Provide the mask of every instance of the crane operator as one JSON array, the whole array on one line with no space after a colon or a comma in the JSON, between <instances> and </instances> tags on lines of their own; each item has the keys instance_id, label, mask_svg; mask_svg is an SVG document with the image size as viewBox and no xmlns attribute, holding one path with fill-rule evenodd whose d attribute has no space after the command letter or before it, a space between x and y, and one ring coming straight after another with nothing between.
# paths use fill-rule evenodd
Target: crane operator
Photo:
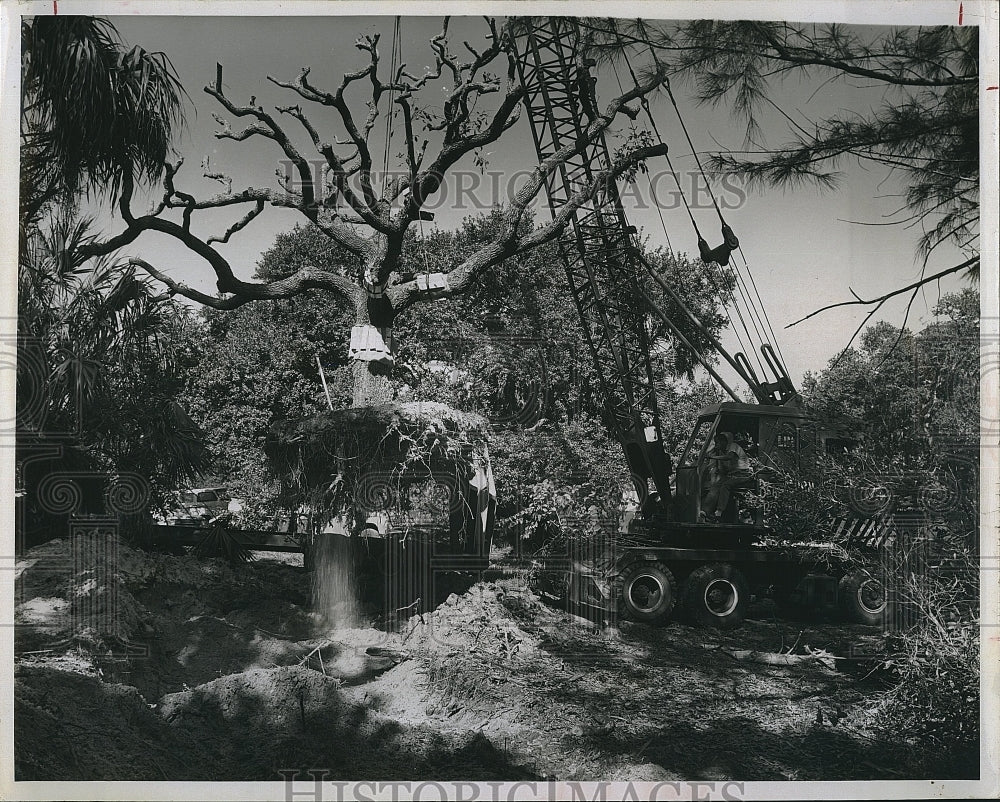
<instances>
[{"instance_id":1,"label":"crane operator","mask_svg":"<svg viewBox=\"0 0 1000 802\"><path fill-rule=\"evenodd\" d=\"M733 434L729 432L717 432L714 438L714 446L707 456L713 468L699 519L719 521L728 506L733 491L746 485L753 476L748 455L740 445L736 443Z\"/></svg>"}]
</instances>

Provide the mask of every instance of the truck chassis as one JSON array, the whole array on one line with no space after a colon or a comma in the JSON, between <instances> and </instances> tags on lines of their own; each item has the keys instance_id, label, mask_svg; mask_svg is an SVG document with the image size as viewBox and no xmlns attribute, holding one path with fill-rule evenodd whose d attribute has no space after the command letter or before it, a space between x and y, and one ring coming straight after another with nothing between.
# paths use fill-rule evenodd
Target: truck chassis
<instances>
[{"instance_id":1,"label":"truck chassis","mask_svg":"<svg viewBox=\"0 0 1000 802\"><path fill-rule=\"evenodd\" d=\"M885 624L890 606L875 550L868 551L869 562L850 561L834 544L754 545L767 529L749 526L685 524L663 533L671 542L652 538L643 543L609 544L604 562L612 566L610 571L598 572L575 559L547 560L543 572L550 577L561 576L561 592L571 612L608 622L621 618L653 624L680 617L698 626L733 628L742 624L752 599L768 596L785 605L793 604L800 609L836 609L848 621L873 626Z\"/></svg>"}]
</instances>

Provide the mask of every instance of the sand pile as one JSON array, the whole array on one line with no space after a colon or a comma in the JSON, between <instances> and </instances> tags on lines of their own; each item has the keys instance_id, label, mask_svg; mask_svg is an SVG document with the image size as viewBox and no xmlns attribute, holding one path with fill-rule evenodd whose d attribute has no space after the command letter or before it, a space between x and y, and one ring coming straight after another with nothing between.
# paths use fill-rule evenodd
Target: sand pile
<instances>
[{"instance_id":1,"label":"sand pile","mask_svg":"<svg viewBox=\"0 0 1000 802\"><path fill-rule=\"evenodd\" d=\"M182 729L171 730L133 686L102 682L98 677L57 669L53 665L37 666L22 664L15 667L14 697L15 705L15 771L17 780L123 780L212 779L211 767L200 757L201 749L190 741Z\"/></svg>"},{"instance_id":2,"label":"sand pile","mask_svg":"<svg viewBox=\"0 0 1000 802\"><path fill-rule=\"evenodd\" d=\"M496 582L479 582L461 595L452 594L433 611L410 618L403 627L403 641L410 648L417 648L440 652L476 652L495 655L507 658L531 656L537 652L538 644L534 637L520 628L508 605L510 592Z\"/></svg>"},{"instance_id":3,"label":"sand pile","mask_svg":"<svg viewBox=\"0 0 1000 802\"><path fill-rule=\"evenodd\" d=\"M415 776L487 780L527 776L470 723L489 714L471 708L457 717L453 700L466 695L451 689L446 697L433 688L446 682L440 661L481 655L502 668L538 648L504 605L508 592L495 583L479 583L462 595L452 594L437 610L405 620L396 633L369 628L323 630L321 618L308 609L308 575L300 568L278 564L230 566L219 560L146 553L97 537L48 542L18 562L18 665L16 675L16 767L18 779L275 780L282 769L328 769L331 778L407 779ZM80 599L87 600L103 628L92 628L87 640L79 637ZM401 692L408 716L394 709ZM428 696L425 678L429 667L433 676Z\"/></svg>"},{"instance_id":4,"label":"sand pile","mask_svg":"<svg viewBox=\"0 0 1000 802\"><path fill-rule=\"evenodd\" d=\"M147 614L127 587L118 566L122 551L133 551L122 546L114 533L97 529L74 532L73 539L55 539L33 549L15 563L15 644L19 652L42 650L53 644L72 640L96 644L129 642L140 628Z\"/></svg>"}]
</instances>

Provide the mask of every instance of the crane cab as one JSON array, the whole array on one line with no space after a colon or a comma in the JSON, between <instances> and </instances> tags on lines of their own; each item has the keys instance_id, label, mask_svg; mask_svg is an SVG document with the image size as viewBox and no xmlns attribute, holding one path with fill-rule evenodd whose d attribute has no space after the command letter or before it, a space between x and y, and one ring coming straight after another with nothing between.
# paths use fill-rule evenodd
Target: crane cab
<instances>
[{"instance_id":1,"label":"crane cab","mask_svg":"<svg viewBox=\"0 0 1000 802\"><path fill-rule=\"evenodd\" d=\"M716 433L729 432L750 458L753 476L746 484L744 491L751 491L759 485L759 481L783 473L798 476L810 473L816 466L819 455L838 453L853 446L859 438L847 425L821 425L800 407L791 404L780 406L723 402L702 410L677 466L675 480L674 516L677 522L696 523L710 476L708 455ZM743 494L738 488L722 516L722 523L736 523L745 520L752 511L740 508ZM751 516L759 526L761 509Z\"/></svg>"}]
</instances>

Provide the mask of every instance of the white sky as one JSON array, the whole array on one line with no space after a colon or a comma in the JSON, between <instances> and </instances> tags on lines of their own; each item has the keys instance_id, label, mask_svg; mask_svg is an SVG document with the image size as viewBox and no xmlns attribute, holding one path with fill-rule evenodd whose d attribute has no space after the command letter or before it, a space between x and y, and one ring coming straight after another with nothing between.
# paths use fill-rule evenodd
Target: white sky
<instances>
[{"instance_id":1,"label":"white sky","mask_svg":"<svg viewBox=\"0 0 1000 802\"><path fill-rule=\"evenodd\" d=\"M774 189L745 196L719 192L741 203L725 214L740 240L794 382L807 370L819 370L842 348L867 311L857 307L828 312L787 331L783 327L823 305L849 298L849 287L863 297L875 296L917 279L921 265L914 258L919 229L896 226L860 226L846 221L882 222L902 205L897 184L880 166L843 161L844 182L834 191L807 186L791 191ZM334 115L267 81L267 75L291 81L303 66L312 66L311 83L333 90L343 72L364 65L367 55L353 47L357 36L380 32L383 64L388 64L392 17L223 17L111 15L125 42L168 54L191 98L187 126L176 147L186 161L176 185L200 197L218 192L222 186L201 177L202 157L209 156L212 170L232 175L234 190L249 186L276 186L274 172L283 156L277 144L257 136L243 142L216 139L214 113L227 114L201 87L214 82L217 62L223 65L227 96L239 104L254 96L266 109L299 102L324 134L345 136ZM536 162L524 114L516 127L488 149L490 178L478 177L470 156L458 166L467 187L475 181L479 210L506 200L514 176L532 168ZM772 94L784 111L802 119L816 119L848 109L863 111L879 103L880 91L838 83L821 86L822 74L813 80L789 80ZM744 148L744 130L725 108L698 107L685 86L674 90L695 146L702 151ZM214 275L206 263L167 236L148 232L127 249L128 255L139 256L203 291L214 292ZM270 209L218 250L228 258L239 276L249 279L258 258L278 234L304 219L297 212ZM659 197L673 249L696 254L696 238L662 159L649 163L658 185L666 190ZM667 97L659 96L652 106L661 132L670 146L673 161L689 189L698 171ZM402 17L403 60L416 72L431 62L427 39L440 30L441 17ZM436 226L453 227L476 207L452 185L435 202ZM659 218L647 202L642 209L627 201L629 215L656 246L666 244ZM480 45L486 28L478 16L452 19L452 50L461 51L463 38ZM196 214L195 232L219 234L244 213L244 208ZM721 241L718 219L707 201L695 216L711 246ZM919 327L938 297L938 287L930 287L914 304L909 325ZM788 125L776 113L762 119L771 144L786 142ZM954 248L940 248L927 267L932 273L961 260ZM619 89L612 73L601 70L598 86L599 99L606 103ZM905 297L887 304L875 319L902 322ZM314 152L295 121L285 116L282 121L306 154ZM357 117L364 118L366 95L361 81L352 90ZM941 283L942 293L958 288L963 283L956 276ZM377 127L373 151L380 154L384 128ZM111 232L119 222L101 214L100 221ZM723 340L732 351L740 348L731 332ZM134 212L146 212L146 201L136 200ZM495 106L495 96L484 98L483 109ZM391 152L400 152L398 126ZM440 86L427 90L432 105Z\"/></svg>"},{"instance_id":2,"label":"white sky","mask_svg":"<svg viewBox=\"0 0 1000 802\"><path fill-rule=\"evenodd\" d=\"M794 380L806 370L820 369L844 344L865 313L858 308L829 312L785 332L783 326L823 305L848 298L848 286L865 298L915 280L921 269L914 256L919 230L893 226L860 226L845 221L881 222L901 205L896 184L878 165L862 167L845 160L843 185L833 192L810 187L753 194L726 215L741 242ZM266 107L297 102L297 96L266 81L266 75L290 81L303 66L310 66L313 85L334 89L342 72L360 67L366 56L352 45L360 34L380 32L384 64L388 61L393 19L369 17L114 17L113 21L126 42L168 54L192 99L188 127L177 148L187 161L177 185L202 196L221 187L200 177L202 157L209 155L211 167L234 177L234 187L275 185L273 173L282 155L277 145L260 137L240 143L213 138L218 126L211 113L224 111L201 88L215 80L216 63L222 63L228 97L241 103L253 96ZM879 101L879 92L838 83L826 86L813 96L821 81L789 81L773 95L786 112L812 119L850 109L865 110ZM489 149L489 169L503 177L477 186L481 208L505 200L511 176L531 168L536 163L525 118ZM685 87L674 91L698 150L742 149L743 128L722 108L697 107ZM300 218L296 213L271 209L220 249L241 275L248 278L262 250ZM212 291L215 282L207 265L164 236L146 234L129 250L203 290ZM401 24L404 60L415 72L431 61L426 41L440 29L440 18L403 17ZM670 145L674 164L688 182L696 176L696 167L669 102L663 96L653 104L658 125ZM695 236L684 211L664 193L664 214L673 249L696 253ZM436 204L437 226L452 227L472 209L467 197L458 204L453 186ZM452 19L453 49L460 50L462 38L481 42L485 27L478 17ZM631 207L628 213L656 245L666 244L656 211ZM721 241L716 213L708 206L695 215L711 246ZM206 232L219 233L240 215L230 212L199 215ZM930 289L915 303L910 323L919 325L937 298L937 287ZM955 250L941 248L927 267L931 273L959 260ZM332 116L302 104L321 128L342 135ZM598 94L605 103L618 90L612 74L601 71ZM785 141L787 126L775 113L765 129L776 143ZM905 298L887 305L878 317L901 322ZM666 190L674 188L662 159L650 166ZM475 169L469 157L462 165L467 183L474 181ZM364 89L353 92L363 117ZM942 291L956 289L959 280L943 282ZM286 117L288 131L298 133L296 123Z\"/></svg>"}]
</instances>

